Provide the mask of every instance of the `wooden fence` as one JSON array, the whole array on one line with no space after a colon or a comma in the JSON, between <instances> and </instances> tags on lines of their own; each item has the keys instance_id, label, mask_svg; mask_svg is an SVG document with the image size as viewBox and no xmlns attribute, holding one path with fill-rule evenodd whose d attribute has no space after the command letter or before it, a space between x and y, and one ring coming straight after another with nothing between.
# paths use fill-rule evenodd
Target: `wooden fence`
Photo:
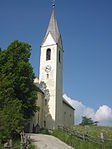
<instances>
[{"instance_id":1,"label":"wooden fence","mask_svg":"<svg viewBox=\"0 0 112 149\"><path fill-rule=\"evenodd\" d=\"M62 131L67 133L69 135L74 136L79 139L94 143L99 145L100 147L100 149L103 149L103 146L105 142L111 142L111 145L105 146L105 148L107 148L112 149L112 139L105 139L103 134L101 131L100 135L101 136L96 138L94 137L89 135L88 132L86 132L83 134L73 129L68 128L61 126L59 126L58 129Z\"/></svg>"},{"instance_id":2,"label":"wooden fence","mask_svg":"<svg viewBox=\"0 0 112 149\"><path fill-rule=\"evenodd\" d=\"M23 132L19 135L21 136L21 140L20 145L13 147L12 144L13 143L11 139L7 141L4 145L4 149L20 149L18 148L23 149L28 149L30 142L30 137Z\"/></svg>"}]
</instances>

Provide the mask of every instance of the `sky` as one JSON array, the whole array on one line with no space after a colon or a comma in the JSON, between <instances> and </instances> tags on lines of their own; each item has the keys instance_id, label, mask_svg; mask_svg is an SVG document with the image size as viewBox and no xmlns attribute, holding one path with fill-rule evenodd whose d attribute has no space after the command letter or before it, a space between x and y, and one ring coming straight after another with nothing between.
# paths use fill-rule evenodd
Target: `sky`
<instances>
[{"instance_id":1,"label":"sky","mask_svg":"<svg viewBox=\"0 0 112 149\"><path fill-rule=\"evenodd\" d=\"M94 119L98 119L102 124L107 125L112 125L112 60L112 0L70 0L72 1L64 0L56 0L55 12L60 33L62 37L64 51L63 56L63 93L66 99L72 103L76 110L76 123L80 123L82 115L89 115ZM11 1L4 0L0 0L0 47L5 50L11 42L16 39L24 42L28 42L32 47L32 51L30 61L34 69L35 74L39 77L40 46L42 42L45 35L51 14L52 10L52 0L9 0ZM104 112L103 116L100 114ZM90 115L88 113L94 113Z\"/></svg>"}]
</instances>

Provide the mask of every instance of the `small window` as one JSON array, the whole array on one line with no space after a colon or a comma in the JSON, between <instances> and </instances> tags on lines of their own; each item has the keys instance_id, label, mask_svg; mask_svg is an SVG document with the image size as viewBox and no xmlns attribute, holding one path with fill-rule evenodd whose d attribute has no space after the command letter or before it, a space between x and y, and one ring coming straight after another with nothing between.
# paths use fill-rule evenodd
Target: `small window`
<instances>
[{"instance_id":1,"label":"small window","mask_svg":"<svg viewBox=\"0 0 112 149\"><path fill-rule=\"evenodd\" d=\"M61 63L61 54L59 50L59 63Z\"/></svg>"},{"instance_id":2,"label":"small window","mask_svg":"<svg viewBox=\"0 0 112 149\"><path fill-rule=\"evenodd\" d=\"M46 54L46 60L51 60L51 49L47 49Z\"/></svg>"},{"instance_id":3,"label":"small window","mask_svg":"<svg viewBox=\"0 0 112 149\"><path fill-rule=\"evenodd\" d=\"M47 74L47 79L49 79L49 74Z\"/></svg>"},{"instance_id":4,"label":"small window","mask_svg":"<svg viewBox=\"0 0 112 149\"><path fill-rule=\"evenodd\" d=\"M44 127L46 127L46 121L44 121Z\"/></svg>"},{"instance_id":5,"label":"small window","mask_svg":"<svg viewBox=\"0 0 112 149\"><path fill-rule=\"evenodd\" d=\"M45 106L47 106L47 100L45 98Z\"/></svg>"},{"instance_id":6,"label":"small window","mask_svg":"<svg viewBox=\"0 0 112 149\"><path fill-rule=\"evenodd\" d=\"M39 122L39 112L38 114L38 124Z\"/></svg>"}]
</instances>

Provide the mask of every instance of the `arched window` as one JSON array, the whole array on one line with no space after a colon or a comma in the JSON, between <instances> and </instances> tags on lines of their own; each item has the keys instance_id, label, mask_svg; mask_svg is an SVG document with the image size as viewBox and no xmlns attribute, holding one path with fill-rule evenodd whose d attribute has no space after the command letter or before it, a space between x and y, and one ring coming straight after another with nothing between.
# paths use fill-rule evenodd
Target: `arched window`
<instances>
[{"instance_id":1,"label":"arched window","mask_svg":"<svg viewBox=\"0 0 112 149\"><path fill-rule=\"evenodd\" d=\"M51 60L51 49L47 49L46 54L46 60Z\"/></svg>"},{"instance_id":2,"label":"arched window","mask_svg":"<svg viewBox=\"0 0 112 149\"><path fill-rule=\"evenodd\" d=\"M59 50L59 62L61 62L61 54Z\"/></svg>"}]
</instances>

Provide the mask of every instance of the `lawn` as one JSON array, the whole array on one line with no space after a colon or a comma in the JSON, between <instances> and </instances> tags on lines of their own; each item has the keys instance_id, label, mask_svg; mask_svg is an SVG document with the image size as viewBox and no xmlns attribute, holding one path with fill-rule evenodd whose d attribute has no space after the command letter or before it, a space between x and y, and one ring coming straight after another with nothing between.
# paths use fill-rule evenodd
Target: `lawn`
<instances>
[{"instance_id":1,"label":"lawn","mask_svg":"<svg viewBox=\"0 0 112 149\"><path fill-rule=\"evenodd\" d=\"M104 141L104 143L101 143L100 136L101 131L104 135L104 139L112 139L112 127L108 127L92 126L76 126L71 129L74 130L78 132L83 135L84 133L88 132L88 135L92 138L90 142L90 140L84 140L70 134L71 133L66 133L63 131L59 129L55 130L54 131L52 135L58 138L63 141L69 145L70 145L76 149L111 149L112 147L112 140L108 141Z\"/></svg>"}]
</instances>

